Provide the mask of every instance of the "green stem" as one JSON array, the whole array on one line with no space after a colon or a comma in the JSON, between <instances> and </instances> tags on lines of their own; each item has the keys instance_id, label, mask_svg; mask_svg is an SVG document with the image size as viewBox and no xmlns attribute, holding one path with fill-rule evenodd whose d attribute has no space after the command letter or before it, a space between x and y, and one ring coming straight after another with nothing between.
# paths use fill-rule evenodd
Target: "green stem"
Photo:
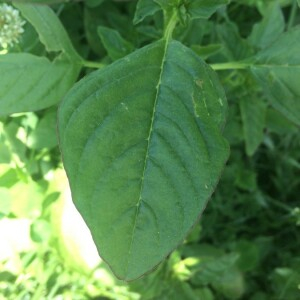
<instances>
[{"instance_id":1,"label":"green stem","mask_svg":"<svg viewBox=\"0 0 300 300\"><path fill-rule=\"evenodd\" d=\"M105 64L98 62L89 61L83 60L82 63L83 66L90 68L98 68L96 69L102 68L106 66Z\"/></svg>"},{"instance_id":2,"label":"green stem","mask_svg":"<svg viewBox=\"0 0 300 300\"><path fill-rule=\"evenodd\" d=\"M246 69L250 67L251 65L251 64L244 62L225 62L227 63L222 63L212 64L210 65L212 69L217 70L223 70L240 69Z\"/></svg>"},{"instance_id":3,"label":"green stem","mask_svg":"<svg viewBox=\"0 0 300 300\"><path fill-rule=\"evenodd\" d=\"M167 24L164 31L164 36L163 36L167 41L171 39L172 35L173 32L176 26L178 19L177 14L177 10L174 9L170 17L168 18L167 14L164 15L166 21L167 19Z\"/></svg>"}]
</instances>

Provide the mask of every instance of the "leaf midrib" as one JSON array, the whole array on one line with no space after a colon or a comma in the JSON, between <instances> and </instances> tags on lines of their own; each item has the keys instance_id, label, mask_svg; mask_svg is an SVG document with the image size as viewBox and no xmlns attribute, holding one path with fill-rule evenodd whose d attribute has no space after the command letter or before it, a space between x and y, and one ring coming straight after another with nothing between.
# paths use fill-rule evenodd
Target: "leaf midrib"
<instances>
[{"instance_id":1,"label":"leaf midrib","mask_svg":"<svg viewBox=\"0 0 300 300\"><path fill-rule=\"evenodd\" d=\"M164 70L164 66L166 59L166 54L168 49L169 43L169 39L166 39L165 42L164 50L162 59L160 67L160 73L158 82L156 86L156 93L152 114L150 126L147 140L148 140L146 152L144 162L143 174L142 174L140 191L139 194L139 198L136 205L137 206L136 211L132 233L131 237L131 241L129 246L126 270L125 273L127 276L130 259L135 232L140 208L142 201L142 193L144 186L145 177L145 173L147 168L149 154L149 150L153 131L153 127L156 109L157 104L159 96L160 87L161 85L162 77Z\"/></svg>"}]
</instances>

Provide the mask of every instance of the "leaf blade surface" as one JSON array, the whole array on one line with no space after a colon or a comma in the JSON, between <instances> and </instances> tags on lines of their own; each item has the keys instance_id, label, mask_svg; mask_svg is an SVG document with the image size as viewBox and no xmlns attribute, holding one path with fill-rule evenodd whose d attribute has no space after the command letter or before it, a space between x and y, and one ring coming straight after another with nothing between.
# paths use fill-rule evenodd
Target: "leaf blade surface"
<instances>
[{"instance_id":1,"label":"leaf blade surface","mask_svg":"<svg viewBox=\"0 0 300 300\"><path fill-rule=\"evenodd\" d=\"M90 229L101 256L106 260L118 277L127 280L132 280L139 277L160 263L184 238L203 210L216 185L221 172L228 155L228 146L221 134L225 119L226 99L213 71L193 52L178 42L162 40L136 51L102 70L95 72L72 89L62 104L59 111L59 134L64 163L69 179L74 201Z\"/></svg>"}]
</instances>

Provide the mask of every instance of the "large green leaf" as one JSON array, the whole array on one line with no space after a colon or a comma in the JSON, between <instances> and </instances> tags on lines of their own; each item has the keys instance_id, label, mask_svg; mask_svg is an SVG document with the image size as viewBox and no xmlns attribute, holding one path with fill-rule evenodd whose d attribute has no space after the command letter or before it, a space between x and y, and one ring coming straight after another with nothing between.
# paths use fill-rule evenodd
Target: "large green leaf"
<instances>
[{"instance_id":1,"label":"large green leaf","mask_svg":"<svg viewBox=\"0 0 300 300\"><path fill-rule=\"evenodd\" d=\"M72 64L65 58L63 54L56 58L52 63L46 58L24 53L8 54L0 56L0 67L3 74L0 83L0 115L5 115L18 112L33 111L48 107L60 101L65 94L75 81L78 74L78 66Z\"/></svg>"},{"instance_id":2,"label":"large green leaf","mask_svg":"<svg viewBox=\"0 0 300 300\"><path fill-rule=\"evenodd\" d=\"M255 58L255 61L251 69L253 73L268 95L272 105L294 123L300 125L300 86L299 82L300 74L300 57L299 53L300 45L300 27L297 27L281 35L280 38L269 47L259 52Z\"/></svg>"},{"instance_id":3,"label":"large green leaf","mask_svg":"<svg viewBox=\"0 0 300 300\"><path fill-rule=\"evenodd\" d=\"M137 51L117 61L104 69L96 71L80 82L68 93L59 110L59 129L60 145L75 204L89 227L100 254L120 279L131 280L139 277L156 266L182 241L203 210L216 185L222 169L228 156L228 145L220 133L225 121L226 98L214 72L192 51L178 42L161 40Z\"/></svg>"}]
</instances>

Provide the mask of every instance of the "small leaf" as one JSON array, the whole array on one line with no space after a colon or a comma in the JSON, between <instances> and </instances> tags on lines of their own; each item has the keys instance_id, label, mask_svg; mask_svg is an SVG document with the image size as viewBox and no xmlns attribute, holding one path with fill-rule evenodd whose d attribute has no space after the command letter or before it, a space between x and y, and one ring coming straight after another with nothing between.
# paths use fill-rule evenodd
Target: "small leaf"
<instances>
[{"instance_id":1,"label":"small leaf","mask_svg":"<svg viewBox=\"0 0 300 300\"><path fill-rule=\"evenodd\" d=\"M105 0L87 0L85 1L85 5L87 5L89 7L93 8L98 6L102 4Z\"/></svg>"},{"instance_id":2,"label":"small leaf","mask_svg":"<svg viewBox=\"0 0 300 300\"><path fill-rule=\"evenodd\" d=\"M137 4L137 5L133 22L135 24L137 24L143 21L147 16L151 16L153 15L160 10L161 10L159 4L152 0L139 0Z\"/></svg>"},{"instance_id":3,"label":"small leaf","mask_svg":"<svg viewBox=\"0 0 300 300\"><path fill-rule=\"evenodd\" d=\"M249 40L253 46L259 49L265 48L277 39L283 32L285 28L285 24L284 17L279 4L277 2L273 2L268 8L265 13L263 20L259 23L254 26L250 36L249 35Z\"/></svg>"},{"instance_id":4,"label":"small leaf","mask_svg":"<svg viewBox=\"0 0 300 300\"><path fill-rule=\"evenodd\" d=\"M198 54L202 59L206 59L211 56L217 53L221 50L222 46L221 44L208 44L210 45L203 46L197 45L193 45L191 46L192 50Z\"/></svg>"},{"instance_id":5,"label":"small leaf","mask_svg":"<svg viewBox=\"0 0 300 300\"><path fill-rule=\"evenodd\" d=\"M228 4L229 0L192 0L186 5L187 13L190 15L191 19L201 18L203 19L207 19L214 13L215 13L218 8L224 5Z\"/></svg>"},{"instance_id":6,"label":"small leaf","mask_svg":"<svg viewBox=\"0 0 300 300\"><path fill-rule=\"evenodd\" d=\"M246 153L250 156L254 154L263 139L263 132L265 125L266 103L255 95L243 98L242 98L240 102L240 107L243 125L243 128L246 145Z\"/></svg>"},{"instance_id":7,"label":"small leaf","mask_svg":"<svg viewBox=\"0 0 300 300\"><path fill-rule=\"evenodd\" d=\"M48 107L59 102L68 90L74 83L78 75L80 66L74 65L62 55L58 56L52 63L46 57L40 57L25 53L0 55L0 63L2 74L0 85L1 96L0 103L0 115L6 115L19 112L34 111Z\"/></svg>"},{"instance_id":8,"label":"small leaf","mask_svg":"<svg viewBox=\"0 0 300 300\"><path fill-rule=\"evenodd\" d=\"M37 243L44 243L48 242L51 236L51 227L49 222L45 220L41 219L38 219L33 222L30 227L30 235L32 240Z\"/></svg>"},{"instance_id":9,"label":"small leaf","mask_svg":"<svg viewBox=\"0 0 300 300\"><path fill-rule=\"evenodd\" d=\"M19 2L23 4L44 4L48 5L61 3L65 3L71 1L69 0L15 0L14 3L19 3ZM7 2L11 2L11 0L6 0Z\"/></svg>"},{"instance_id":10,"label":"small leaf","mask_svg":"<svg viewBox=\"0 0 300 300\"><path fill-rule=\"evenodd\" d=\"M228 145L220 133L224 123L227 104L223 90L215 74L195 53L178 42L161 40L141 49L92 74L74 86L62 104L59 111L59 137L64 163L71 187L73 200L89 227L99 252L118 277L127 280L133 280L148 272L163 260L185 237L202 212L216 185L222 169L228 156Z\"/></svg>"},{"instance_id":11,"label":"small leaf","mask_svg":"<svg viewBox=\"0 0 300 300\"><path fill-rule=\"evenodd\" d=\"M0 188L0 200L1 198L0 205L0 218L1 220L1 215L8 215L10 211L11 207L11 196L9 192L9 189L1 187Z\"/></svg>"},{"instance_id":12,"label":"small leaf","mask_svg":"<svg viewBox=\"0 0 300 300\"><path fill-rule=\"evenodd\" d=\"M29 148L34 149L40 150L44 148L53 149L56 145L57 147L58 140L57 142L56 129L56 115L57 115L56 111L51 111L53 112L48 113L42 118L41 118L34 131L29 134L27 140L27 144Z\"/></svg>"},{"instance_id":13,"label":"small leaf","mask_svg":"<svg viewBox=\"0 0 300 300\"><path fill-rule=\"evenodd\" d=\"M300 126L300 87L299 83L300 73L300 57L299 53L300 45L300 27L295 27L295 28L281 35L278 40L269 47L259 52L255 58L254 64L251 69L256 78L266 92L273 107L279 111L296 124Z\"/></svg>"},{"instance_id":14,"label":"small leaf","mask_svg":"<svg viewBox=\"0 0 300 300\"><path fill-rule=\"evenodd\" d=\"M103 45L107 52L109 56L112 60L116 60L125 56L131 52L133 51L134 47L131 43L122 38L118 31L111 29L107 27L99 26L97 30L103 44Z\"/></svg>"},{"instance_id":15,"label":"small leaf","mask_svg":"<svg viewBox=\"0 0 300 300\"><path fill-rule=\"evenodd\" d=\"M248 57L253 55L252 49L247 40L244 39L240 36L239 29L235 23L231 22L227 22L221 25L217 25L217 30L219 37L223 44L222 51L227 59L231 61L241 60Z\"/></svg>"}]
</instances>

